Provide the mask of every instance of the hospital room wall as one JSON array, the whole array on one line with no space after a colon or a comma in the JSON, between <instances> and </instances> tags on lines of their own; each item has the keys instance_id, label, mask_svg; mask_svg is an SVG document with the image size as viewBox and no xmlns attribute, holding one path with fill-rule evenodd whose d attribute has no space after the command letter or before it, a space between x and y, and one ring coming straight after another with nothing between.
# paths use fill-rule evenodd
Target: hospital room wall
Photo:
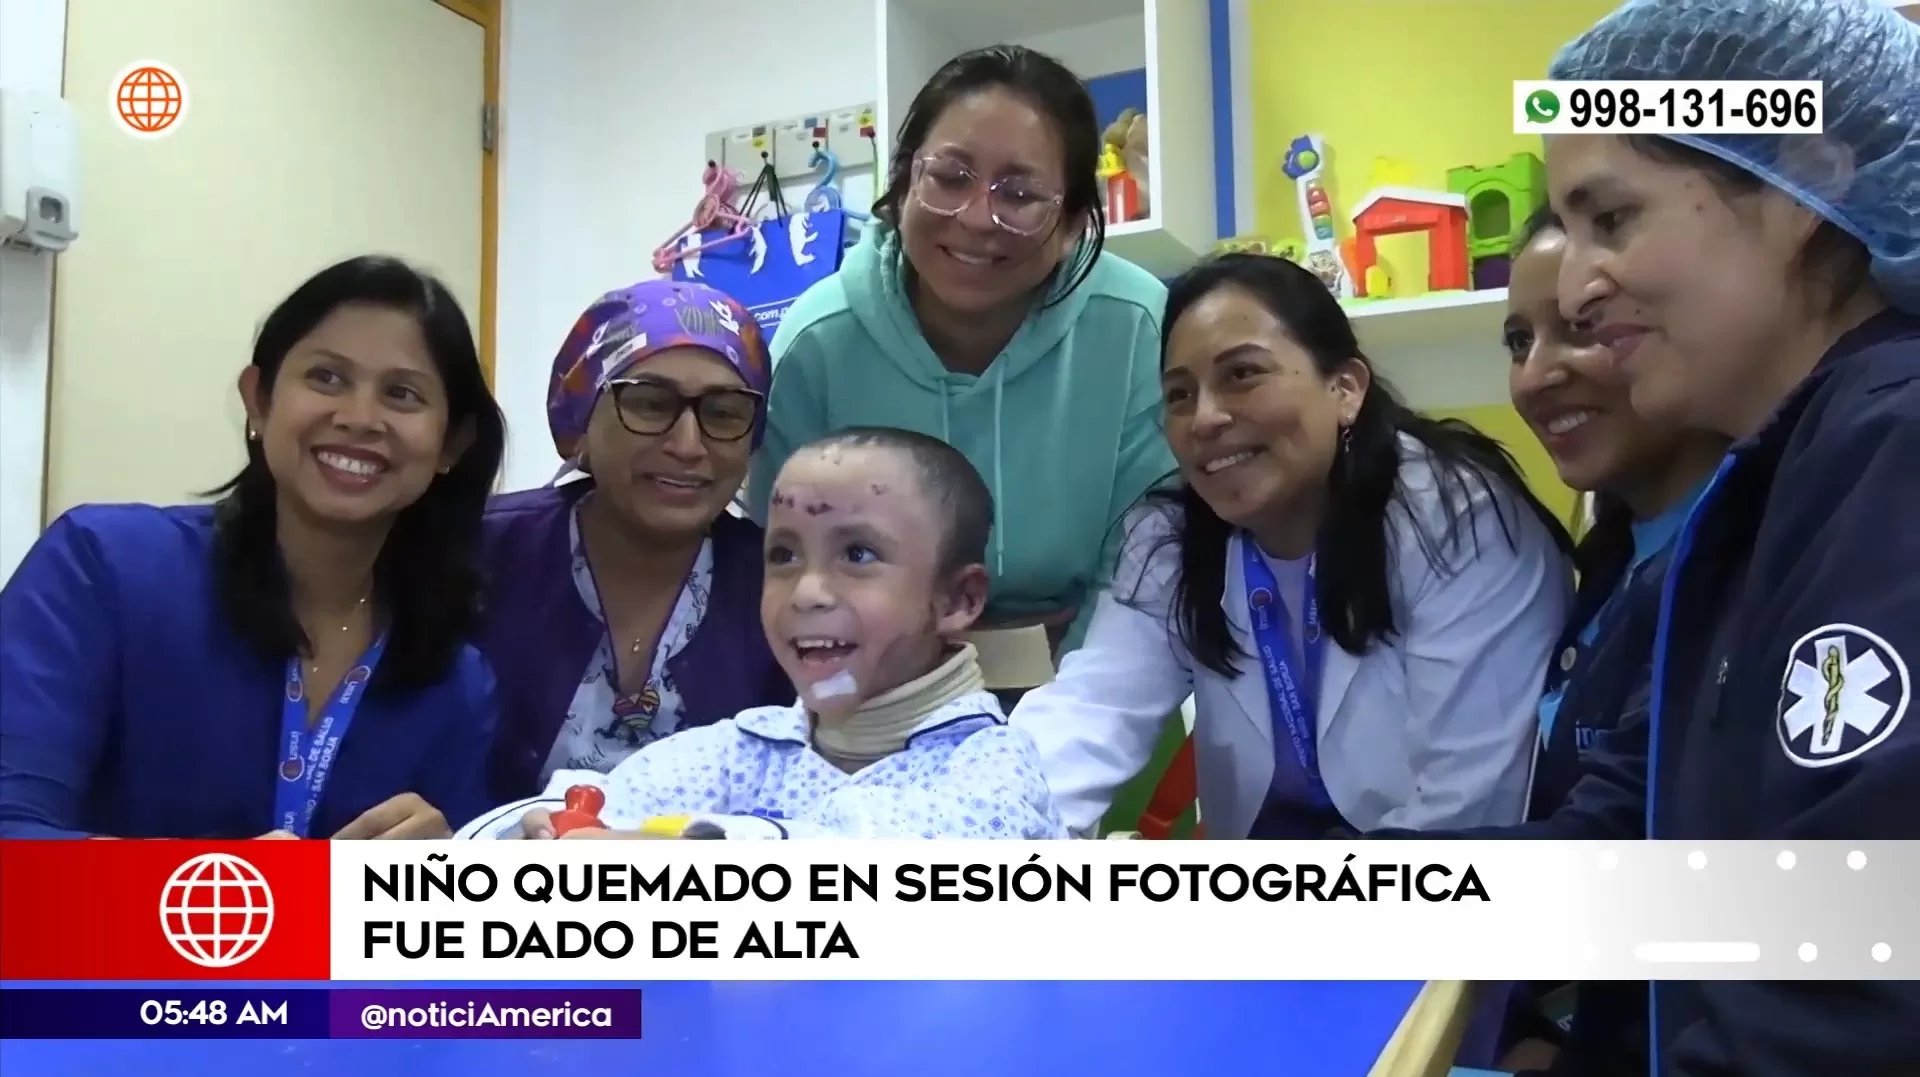
<instances>
[{"instance_id":1,"label":"hospital room wall","mask_svg":"<svg viewBox=\"0 0 1920 1077\"><path fill-rule=\"evenodd\" d=\"M54 256L0 248L0 582L4 581L40 534L43 491L54 269ZM57 94L62 88L66 33L66 0L0 0L0 85Z\"/></svg>"},{"instance_id":2,"label":"hospital room wall","mask_svg":"<svg viewBox=\"0 0 1920 1077\"><path fill-rule=\"evenodd\" d=\"M544 407L552 358L568 327L591 300L610 289L652 276L651 251L685 224L699 197L707 134L812 108L825 109L872 101L878 88L874 0L812 0L798 18L792 0L730 0L719 24L710 6L613 0L507 0L503 40L496 390L510 427L504 489L523 489L549 482L559 462L549 439Z\"/></svg>"},{"instance_id":3,"label":"hospital room wall","mask_svg":"<svg viewBox=\"0 0 1920 1077\"><path fill-rule=\"evenodd\" d=\"M553 348L586 301L610 286L647 275L650 248L681 224L693 200L705 133L808 104L870 100L877 88L872 0L818 0L809 25L835 28L796 47L792 38L764 32L742 36L718 69L697 13L609 0L577 0L569 4L508 3L504 44L497 386L512 429L505 486L512 490L545 482L557 462L545 442L544 390ZM1219 5L1245 24L1249 76L1235 80L1252 122L1238 122L1237 173L1252 176L1252 221L1240 220L1238 230L1298 234L1291 192L1277 165L1288 138L1311 129L1329 138L1337 191L1364 191L1374 156L1391 156L1413 166L1416 183L1441 185L1448 166L1495 162L1528 144L1505 123L1510 80L1541 74L1553 50L1608 8L1607 0L1237 0ZM1570 509L1572 496L1558 483L1537 444L1504 401L1489 399L1484 406L1451 410L1506 442L1550 504ZM742 25L774 25L790 10L786 0L740 0ZM1389 261L1411 273L1417 256L1390 239L1382 246ZM687 45L653 49L636 63L623 43L639 38ZM1477 43L1448 51L1430 44L1448 37ZM664 94L674 95L675 109L641 108ZM1496 339L1487 340L1487 362L1504 362Z\"/></svg>"},{"instance_id":4,"label":"hospital room wall","mask_svg":"<svg viewBox=\"0 0 1920 1077\"><path fill-rule=\"evenodd\" d=\"M1450 167L1498 164L1517 151L1540 152L1539 139L1511 132L1511 83L1542 76L1554 51L1616 5L1613 0L1361 0L1338 4L1253 1L1245 4L1251 64L1246 84L1253 120L1241 176L1251 177L1254 222L1240 222L1241 231L1286 238L1302 235L1292 182L1279 169L1289 141L1303 133L1320 133L1327 143L1336 221L1368 190L1376 159L1388 157L1410 171L1411 186L1443 190ZM1574 495L1558 480L1545 453L1510 405L1493 399L1483 405L1434 411L1465 419L1504 443L1519 460L1531 485L1563 520L1572 514ZM1408 236L1381 240L1381 258L1403 277L1425 277L1424 239ZM1501 344L1490 334L1485 351L1487 364L1507 363Z\"/></svg>"},{"instance_id":5,"label":"hospital room wall","mask_svg":"<svg viewBox=\"0 0 1920 1077\"><path fill-rule=\"evenodd\" d=\"M503 65L497 385L511 424L507 488L535 485L551 474L542 403L552 348L585 301L614 282L644 275L650 246L678 224L707 130L808 103L871 100L877 86L871 0L816 0L814 24L836 27L799 50L779 34L737 36L720 71L696 13L612 0L578 0L567 4L508 3ZM1285 137L1316 129L1331 141L1337 189L1364 188L1372 157L1387 154L1414 166L1416 182L1439 182L1446 166L1499 159L1522 142L1494 121L1465 122L1470 115L1499 115L1506 80L1539 73L1554 48L1607 8L1607 0L1348 0L1264 0L1232 6L1246 13L1252 110L1241 170L1254 176L1255 228L1287 234L1297 232L1289 190L1276 165ZM1 251L5 264L0 330L0 579L40 530L52 265L48 257ZM59 86L64 50L64 0L0 0L5 81ZM1507 407L1489 405L1460 412L1512 447L1541 488L1565 501L1534 441ZM687 45L652 49L640 63L629 48L635 37ZM739 0L764 9L767 22L790 10L786 0ZM1428 44L1444 36L1485 43L1447 53ZM664 94L676 95L674 108L644 108ZM1489 342L1489 362L1501 362L1496 344Z\"/></svg>"},{"instance_id":6,"label":"hospital room wall","mask_svg":"<svg viewBox=\"0 0 1920 1077\"><path fill-rule=\"evenodd\" d=\"M874 0L811 0L798 23L792 0L729 0L726 23L745 30L717 38L711 12L704 7L623 0L507 0L503 38L496 387L510 434L503 487L512 491L546 483L560 463L548 440L544 405L552 355L570 324L595 295L654 274L649 261L653 248L684 225L699 195L706 134L810 109L874 102L880 85ZM1109 113L1145 89L1141 44L1124 56L1075 54L1069 40L1055 45L1074 65L1128 73L1101 80L1095 95ZM849 204L872 194L872 172L850 162L843 180ZM786 183L789 201L802 197L811 179Z\"/></svg>"}]
</instances>

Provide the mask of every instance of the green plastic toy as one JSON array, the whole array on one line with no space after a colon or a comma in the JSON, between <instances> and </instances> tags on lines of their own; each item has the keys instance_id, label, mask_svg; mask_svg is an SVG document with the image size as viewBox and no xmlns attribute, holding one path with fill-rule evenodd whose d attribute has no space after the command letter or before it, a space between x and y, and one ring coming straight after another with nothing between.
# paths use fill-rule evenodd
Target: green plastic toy
<instances>
[{"instance_id":1,"label":"green plastic toy","mask_svg":"<svg viewBox=\"0 0 1920 1077\"><path fill-rule=\"evenodd\" d=\"M1512 247L1526 221L1548 200L1543 162L1534 154L1522 151L1511 155L1505 163L1487 167L1463 166L1447 171L1447 189L1452 193L1465 196L1468 204L1468 252L1473 286L1476 290L1506 287L1509 279Z\"/></svg>"}]
</instances>

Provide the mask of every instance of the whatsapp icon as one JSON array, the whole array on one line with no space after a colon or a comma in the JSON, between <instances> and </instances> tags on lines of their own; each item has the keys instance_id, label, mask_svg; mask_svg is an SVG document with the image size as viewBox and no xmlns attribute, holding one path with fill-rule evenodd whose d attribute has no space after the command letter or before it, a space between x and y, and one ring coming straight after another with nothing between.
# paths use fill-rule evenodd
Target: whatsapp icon
<instances>
[{"instance_id":1,"label":"whatsapp icon","mask_svg":"<svg viewBox=\"0 0 1920 1077\"><path fill-rule=\"evenodd\" d=\"M1556 119L1560 111L1560 101L1554 92L1542 89L1531 92L1525 100L1525 114L1528 121L1535 123L1549 123Z\"/></svg>"}]
</instances>

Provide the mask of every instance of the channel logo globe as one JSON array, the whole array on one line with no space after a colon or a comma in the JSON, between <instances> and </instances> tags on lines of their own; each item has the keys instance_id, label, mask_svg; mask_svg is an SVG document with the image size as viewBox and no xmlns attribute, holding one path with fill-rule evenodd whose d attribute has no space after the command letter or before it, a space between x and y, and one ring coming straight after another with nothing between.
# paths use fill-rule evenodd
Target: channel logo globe
<instances>
[{"instance_id":1,"label":"channel logo globe","mask_svg":"<svg viewBox=\"0 0 1920 1077\"><path fill-rule=\"evenodd\" d=\"M270 932L274 916L274 898L265 877L249 862L231 854L209 853L190 858L174 871L164 886L159 907L162 930L176 954L197 965L213 969L233 967L250 958L262 947Z\"/></svg>"},{"instance_id":2,"label":"channel logo globe","mask_svg":"<svg viewBox=\"0 0 1920 1077\"><path fill-rule=\"evenodd\" d=\"M124 130L139 137L152 138L168 133L175 128L186 111L187 99L185 84L178 74L167 65L153 61L142 61L121 72L114 81L113 100L115 114Z\"/></svg>"}]
</instances>

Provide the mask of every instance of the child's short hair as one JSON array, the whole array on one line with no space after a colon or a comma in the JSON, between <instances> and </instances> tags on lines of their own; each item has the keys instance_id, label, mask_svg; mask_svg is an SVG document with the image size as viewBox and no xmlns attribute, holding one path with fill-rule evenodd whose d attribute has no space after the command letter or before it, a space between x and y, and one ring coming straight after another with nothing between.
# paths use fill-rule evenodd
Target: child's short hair
<instances>
[{"instance_id":1,"label":"child's short hair","mask_svg":"<svg viewBox=\"0 0 1920 1077\"><path fill-rule=\"evenodd\" d=\"M937 570L944 575L964 566L985 562L994 518L993 494L976 468L961 452L940 439L914 431L890 427L868 426L845 428L802 446L799 451L817 451L838 446L876 448L904 453L912 460L927 495L945 511Z\"/></svg>"}]
</instances>

